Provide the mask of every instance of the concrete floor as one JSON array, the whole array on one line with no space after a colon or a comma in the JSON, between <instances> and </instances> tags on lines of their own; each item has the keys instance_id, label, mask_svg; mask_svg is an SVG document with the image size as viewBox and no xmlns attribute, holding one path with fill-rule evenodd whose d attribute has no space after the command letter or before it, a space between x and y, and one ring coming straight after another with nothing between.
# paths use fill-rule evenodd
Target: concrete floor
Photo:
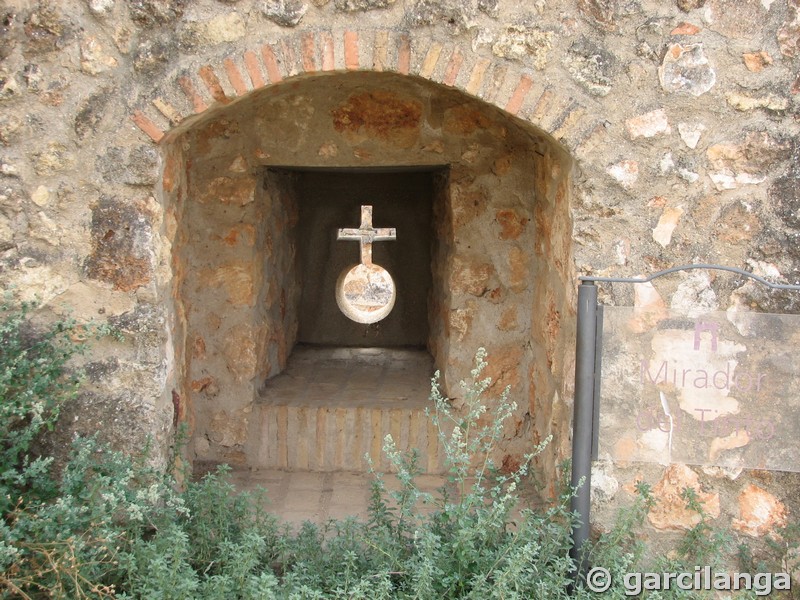
<instances>
[{"instance_id":1,"label":"concrete floor","mask_svg":"<svg viewBox=\"0 0 800 600\"><path fill-rule=\"evenodd\" d=\"M403 408L427 406L430 393L430 382L434 371L433 360L430 354L424 350L397 348L318 347L299 344L294 348L283 372L267 381L261 391L261 401L268 403L290 405L337 407Z\"/></svg>"},{"instance_id":2,"label":"concrete floor","mask_svg":"<svg viewBox=\"0 0 800 600\"><path fill-rule=\"evenodd\" d=\"M340 520L350 516L366 521L370 495L370 483L375 479L369 473L335 472L286 471L270 470L235 471L230 474L230 480L239 490L251 490L260 487L266 490L267 501L266 510L294 527L307 520L321 525L332 519ZM445 483L444 477L432 475L420 475L416 481L420 489L439 497L437 490ZM388 490L399 490L399 485L395 476L385 474L384 479ZM419 504L418 510L423 513L433 511L435 506Z\"/></svg>"}]
</instances>

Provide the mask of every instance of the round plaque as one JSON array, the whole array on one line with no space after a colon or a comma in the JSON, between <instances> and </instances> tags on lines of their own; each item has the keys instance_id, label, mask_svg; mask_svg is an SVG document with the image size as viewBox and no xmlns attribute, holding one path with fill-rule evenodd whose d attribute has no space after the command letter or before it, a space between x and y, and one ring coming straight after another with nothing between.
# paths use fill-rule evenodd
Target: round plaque
<instances>
[{"instance_id":1,"label":"round plaque","mask_svg":"<svg viewBox=\"0 0 800 600\"><path fill-rule=\"evenodd\" d=\"M336 301L343 314L355 322L366 324L378 322L387 316L393 308L396 298L396 288L391 276L387 270L375 264L358 264L342 272L337 280L336 289Z\"/></svg>"}]
</instances>

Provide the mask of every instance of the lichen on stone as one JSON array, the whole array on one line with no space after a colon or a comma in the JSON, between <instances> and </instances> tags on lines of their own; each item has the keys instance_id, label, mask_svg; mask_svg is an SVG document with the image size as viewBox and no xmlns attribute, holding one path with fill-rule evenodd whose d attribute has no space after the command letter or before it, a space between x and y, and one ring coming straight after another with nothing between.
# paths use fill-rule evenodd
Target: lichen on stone
<instances>
[{"instance_id":1,"label":"lichen on stone","mask_svg":"<svg viewBox=\"0 0 800 600\"><path fill-rule=\"evenodd\" d=\"M343 12L355 12L386 8L392 6L396 0L334 0L334 5L337 10Z\"/></svg>"},{"instance_id":2,"label":"lichen on stone","mask_svg":"<svg viewBox=\"0 0 800 600\"><path fill-rule=\"evenodd\" d=\"M545 31L526 22L520 22L507 25L491 48L496 56L513 60L522 61L530 60L533 67L539 70L544 69L547 63L548 52L552 47L552 42L554 35L554 31Z\"/></svg>"},{"instance_id":3,"label":"lichen on stone","mask_svg":"<svg viewBox=\"0 0 800 600\"><path fill-rule=\"evenodd\" d=\"M564 62L571 76L592 94L598 96L605 96L611 91L616 71L617 60L609 51L601 47L593 41L586 37L582 37L571 45Z\"/></svg>"},{"instance_id":4,"label":"lichen on stone","mask_svg":"<svg viewBox=\"0 0 800 600\"><path fill-rule=\"evenodd\" d=\"M415 4L406 12L405 21L411 27L434 25L438 23L443 23L453 27L458 34L471 29L475 26L476 11L472 2L466 4L457 0L417 0Z\"/></svg>"},{"instance_id":5,"label":"lichen on stone","mask_svg":"<svg viewBox=\"0 0 800 600\"><path fill-rule=\"evenodd\" d=\"M308 5L301 0L268 0L263 2L261 10L266 18L283 27L296 27L305 15L308 9Z\"/></svg>"}]
</instances>

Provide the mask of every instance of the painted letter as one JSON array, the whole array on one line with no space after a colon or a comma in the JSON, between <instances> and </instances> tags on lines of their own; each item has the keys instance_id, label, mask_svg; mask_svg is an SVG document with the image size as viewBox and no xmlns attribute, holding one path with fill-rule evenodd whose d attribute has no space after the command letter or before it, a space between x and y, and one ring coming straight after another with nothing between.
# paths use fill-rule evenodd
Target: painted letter
<instances>
[{"instance_id":1,"label":"painted letter","mask_svg":"<svg viewBox=\"0 0 800 600\"><path fill-rule=\"evenodd\" d=\"M730 363L728 362L726 371L716 371L713 376L713 382L715 388L721 390L729 388L730 382ZM721 386L718 382L718 375L724 375L724 380Z\"/></svg>"},{"instance_id":2,"label":"painted letter","mask_svg":"<svg viewBox=\"0 0 800 600\"><path fill-rule=\"evenodd\" d=\"M702 409L698 408L693 410L695 410L695 412L699 412L701 413L700 420L701 423L700 432L703 433L705 429L705 424L706 422L705 417L705 413L710 411L711 413L712 409Z\"/></svg>"},{"instance_id":3,"label":"painted letter","mask_svg":"<svg viewBox=\"0 0 800 600\"><path fill-rule=\"evenodd\" d=\"M641 379L642 383L645 383L645 373L652 384L657 384L660 378L662 382L666 383L668 365L667 361L662 361L661 365L654 378L649 370L649 360L645 359L641 359Z\"/></svg>"},{"instance_id":4,"label":"painted letter","mask_svg":"<svg viewBox=\"0 0 800 600\"><path fill-rule=\"evenodd\" d=\"M704 389L708 387L708 375L707 371L703 370L698 370L699 375L695 377L694 383L694 387L700 389Z\"/></svg>"}]
</instances>

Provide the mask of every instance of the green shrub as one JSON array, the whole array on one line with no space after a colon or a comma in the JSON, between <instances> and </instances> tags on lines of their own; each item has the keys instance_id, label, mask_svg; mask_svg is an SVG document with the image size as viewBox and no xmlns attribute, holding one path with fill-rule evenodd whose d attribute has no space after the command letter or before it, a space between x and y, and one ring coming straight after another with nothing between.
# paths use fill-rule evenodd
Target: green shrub
<instances>
[{"instance_id":1,"label":"green shrub","mask_svg":"<svg viewBox=\"0 0 800 600\"><path fill-rule=\"evenodd\" d=\"M57 420L61 406L76 393L80 377L66 368L69 360L84 347L72 341L79 327L74 321L59 322L48 329L38 329L32 326L29 317L33 305L25 304L16 310L8 302L0 305L0 415L0 511L4 514L14 505L48 498L54 491L47 475L51 461L51 457L37 457L32 454L32 445L43 430L51 430Z\"/></svg>"},{"instance_id":2,"label":"green shrub","mask_svg":"<svg viewBox=\"0 0 800 600\"><path fill-rule=\"evenodd\" d=\"M395 574L395 597L420 598L566 598L566 590L572 579L573 566L569 558L571 516L568 510L569 496L564 496L549 510L539 512L523 509L515 515L519 502L517 491L529 468L532 458L550 442L549 438L527 456L518 470L509 474L500 474L491 459L505 422L517 407L508 400L508 387L495 402L487 403L484 396L492 381L480 376L487 365L483 349L477 353L471 382L461 382L464 401L460 413L456 413L440 392L437 376L433 379L431 397L435 406L430 416L437 428L449 470L450 487L456 489L452 498L445 492L438 501L422 493L415 484L416 456L399 454L390 435L385 438L384 449L401 483L401 490L387 494L380 477L376 478L372 510L372 540L378 551L389 559L389 570ZM427 517L413 512L419 502L433 502L436 510ZM494 408L488 419L484 418L490 406Z\"/></svg>"},{"instance_id":3,"label":"green shrub","mask_svg":"<svg viewBox=\"0 0 800 600\"><path fill-rule=\"evenodd\" d=\"M67 369L69 360L82 346L71 341L75 323L60 323L44 332L29 327L25 312L7 309L0 330L0 394L2 517L0 521L0 598L190 600L342 599L537 598L552 600L567 598L574 579L574 565L569 556L570 532L574 517L569 511L569 488L551 507L535 511L520 507L517 491L528 473L535 450L515 473L501 474L490 461L505 422L515 409L506 391L494 402L483 401L490 382L480 376L486 365L484 351L479 351L470 382L463 382L465 404L460 412L453 411L433 378L431 419L437 427L449 469L447 486L436 497L422 492L417 485L417 455L399 452L391 435L384 440L384 450L402 486L389 493L382 475L375 473L368 521L334 521L320 526L306 523L295 533L264 512L262 495L236 492L222 468L180 490L173 475L151 469L146 456L132 457L113 451L93 438L76 438L64 469L57 475L49 471L50 458L31 455L36 435L54 424L60 407L74 395L79 378ZM653 499L647 486L640 486L640 497L633 507L623 512L616 527L590 547L590 560L611 570L616 582L602 598L623 598L622 573L640 569L643 547L636 534ZM725 552L726 537L702 520L675 557L661 562L655 570L692 570L695 560L715 561ZM789 528L772 550L770 561L784 561L798 545ZM598 598L580 584L573 591L573 598ZM653 593L652 598L690 598L690 593ZM687 492L687 506L703 509ZM757 561L742 550L742 560ZM426 503L434 511L419 511Z\"/></svg>"}]
</instances>

